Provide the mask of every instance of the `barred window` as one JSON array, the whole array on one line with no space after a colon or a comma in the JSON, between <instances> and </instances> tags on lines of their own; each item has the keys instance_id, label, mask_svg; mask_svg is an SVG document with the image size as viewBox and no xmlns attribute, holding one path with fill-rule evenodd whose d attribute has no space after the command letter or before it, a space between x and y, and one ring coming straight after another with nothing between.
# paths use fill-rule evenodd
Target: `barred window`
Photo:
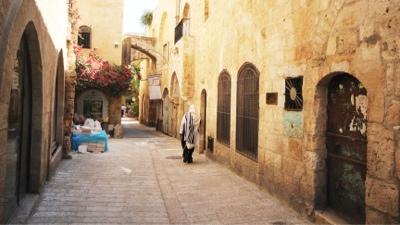
<instances>
[{"instance_id":1,"label":"barred window","mask_svg":"<svg viewBox=\"0 0 400 225\"><path fill-rule=\"evenodd\" d=\"M218 82L218 91L217 122L217 140L221 143L229 146L230 142L230 127L231 105L231 81L230 77L228 73L224 71L220 74Z\"/></svg>"},{"instance_id":2,"label":"barred window","mask_svg":"<svg viewBox=\"0 0 400 225\"><path fill-rule=\"evenodd\" d=\"M91 47L91 28L87 26L81 26L79 29L78 41L78 45L81 46L83 47L81 48L86 48L90 49Z\"/></svg>"},{"instance_id":3,"label":"barred window","mask_svg":"<svg viewBox=\"0 0 400 225\"><path fill-rule=\"evenodd\" d=\"M239 70L237 85L237 106L236 127L237 125L236 134L236 148L238 152L252 159L257 160L258 150L258 131L259 109L259 73L256 67L251 64L247 63Z\"/></svg>"}]
</instances>

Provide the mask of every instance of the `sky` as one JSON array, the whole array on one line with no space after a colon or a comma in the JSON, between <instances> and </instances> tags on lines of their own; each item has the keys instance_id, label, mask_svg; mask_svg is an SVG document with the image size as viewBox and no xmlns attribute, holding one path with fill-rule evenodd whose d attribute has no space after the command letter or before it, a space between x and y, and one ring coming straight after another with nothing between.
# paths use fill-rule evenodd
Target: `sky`
<instances>
[{"instance_id":1,"label":"sky","mask_svg":"<svg viewBox=\"0 0 400 225\"><path fill-rule=\"evenodd\" d=\"M156 6L158 2L158 0L124 0L124 20L123 31L124 33L128 33L143 34L145 30L145 28L142 24L140 20L141 17L145 11L152 11Z\"/></svg>"}]
</instances>

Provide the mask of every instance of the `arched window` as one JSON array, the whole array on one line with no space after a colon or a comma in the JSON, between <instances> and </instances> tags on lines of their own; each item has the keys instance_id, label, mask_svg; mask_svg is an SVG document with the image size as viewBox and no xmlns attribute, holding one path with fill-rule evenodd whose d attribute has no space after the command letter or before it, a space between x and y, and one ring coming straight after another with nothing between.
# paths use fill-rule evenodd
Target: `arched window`
<instances>
[{"instance_id":1,"label":"arched window","mask_svg":"<svg viewBox=\"0 0 400 225\"><path fill-rule=\"evenodd\" d=\"M229 74L224 70L220 75L218 81L218 89L217 122L217 140L222 143L228 145L230 144L230 127L231 105L231 80Z\"/></svg>"},{"instance_id":2,"label":"arched window","mask_svg":"<svg viewBox=\"0 0 400 225\"><path fill-rule=\"evenodd\" d=\"M255 66L246 62L239 71L237 83L237 108L236 127L237 125L236 134L236 147L237 151L252 159L257 160L258 150L258 130L259 108L259 73Z\"/></svg>"},{"instance_id":3,"label":"arched window","mask_svg":"<svg viewBox=\"0 0 400 225\"><path fill-rule=\"evenodd\" d=\"M90 49L91 47L91 28L87 26L82 26L79 28L78 41L78 45L81 46L83 47L81 48L86 48Z\"/></svg>"}]
</instances>

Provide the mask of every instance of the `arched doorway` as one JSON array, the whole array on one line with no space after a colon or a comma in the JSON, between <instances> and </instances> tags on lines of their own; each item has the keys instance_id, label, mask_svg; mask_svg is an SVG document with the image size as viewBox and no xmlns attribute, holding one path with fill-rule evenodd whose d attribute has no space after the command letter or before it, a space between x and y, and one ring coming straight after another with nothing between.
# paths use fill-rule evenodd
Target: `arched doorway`
<instances>
[{"instance_id":1,"label":"arched doorway","mask_svg":"<svg viewBox=\"0 0 400 225\"><path fill-rule=\"evenodd\" d=\"M200 115L201 119L200 130L200 137L199 142L200 140L199 152L202 153L205 151L206 147L206 118L207 100L207 93L205 89L203 89L201 93L201 100Z\"/></svg>"},{"instance_id":2,"label":"arched doorway","mask_svg":"<svg viewBox=\"0 0 400 225\"><path fill-rule=\"evenodd\" d=\"M162 129L163 133L167 134L170 132L168 131L169 125L169 109L170 105L168 89L166 87L163 92L163 98L162 102L163 106L162 116L163 120L163 125Z\"/></svg>"},{"instance_id":3,"label":"arched doorway","mask_svg":"<svg viewBox=\"0 0 400 225\"><path fill-rule=\"evenodd\" d=\"M327 206L345 217L351 223L365 223L365 190L366 168L367 138L367 110L368 104L367 91L360 81L351 75L346 73L337 73L330 81L328 86L327 105L327 129L326 133L327 163Z\"/></svg>"},{"instance_id":4,"label":"arched doorway","mask_svg":"<svg viewBox=\"0 0 400 225\"><path fill-rule=\"evenodd\" d=\"M54 170L57 163L61 160L62 154L63 132L64 109L65 89L64 66L63 51L61 50L58 56L57 67L54 81L53 90L53 94L52 121L48 125L52 127L48 130L51 130L50 137L49 171L48 175L50 175L50 171Z\"/></svg>"},{"instance_id":5,"label":"arched doorway","mask_svg":"<svg viewBox=\"0 0 400 225\"><path fill-rule=\"evenodd\" d=\"M176 75L175 72L172 76L171 83L171 96L170 103L171 101L170 114L170 135L173 137L177 137L178 131L178 124L177 126L178 120L178 114L180 102L180 93L178 80Z\"/></svg>"},{"instance_id":6,"label":"arched doorway","mask_svg":"<svg viewBox=\"0 0 400 225\"><path fill-rule=\"evenodd\" d=\"M5 206L4 217L6 221L18 206L27 193L37 191L39 186L39 182L42 141L42 86L42 69L40 49L36 30L33 23L29 23L26 27L20 41L16 57L15 69L15 73L11 74L12 79L8 113L7 149L6 154L7 165L5 183ZM35 107L32 106L34 101Z\"/></svg>"}]
</instances>

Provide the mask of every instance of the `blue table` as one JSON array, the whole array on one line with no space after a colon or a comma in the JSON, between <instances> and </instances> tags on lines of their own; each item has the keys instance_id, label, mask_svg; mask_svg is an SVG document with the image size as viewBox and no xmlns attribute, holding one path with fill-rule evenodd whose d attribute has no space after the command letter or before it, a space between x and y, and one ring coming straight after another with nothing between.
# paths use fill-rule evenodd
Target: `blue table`
<instances>
[{"instance_id":1,"label":"blue table","mask_svg":"<svg viewBox=\"0 0 400 225\"><path fill-rule=\"evenodd\" d=\"M106 132L102 130L103 131L94 132L90 134L84 133L73 133L72 136L71 141L72 149L75 151L77 151L80 144L81 145L83 143L100 143L98 142L104 143L104 151L107 152L108 150L108 137Z\"/></svg>"}]
</instances>

